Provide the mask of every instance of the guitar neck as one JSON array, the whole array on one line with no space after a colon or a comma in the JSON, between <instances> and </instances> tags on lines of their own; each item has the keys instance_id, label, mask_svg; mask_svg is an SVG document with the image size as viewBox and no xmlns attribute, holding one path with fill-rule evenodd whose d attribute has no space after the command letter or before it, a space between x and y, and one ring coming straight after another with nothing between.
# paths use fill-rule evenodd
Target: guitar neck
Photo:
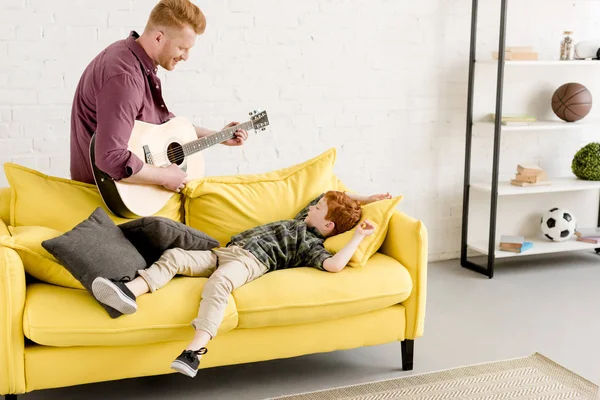
<instances>
[{"instance_id":1,"label":"guitar neck","mask_svg":"<svg viewBox=\"0 0 600 400\"><path fill-rule=\"evenodd\" d=\"M237 125L198 139L183 145L184 154L187 156L206 149L213 146L235 137L235 132L240 129L247 130L253 129L253 124L251 120Z\"/></svg>"}]
</instances>

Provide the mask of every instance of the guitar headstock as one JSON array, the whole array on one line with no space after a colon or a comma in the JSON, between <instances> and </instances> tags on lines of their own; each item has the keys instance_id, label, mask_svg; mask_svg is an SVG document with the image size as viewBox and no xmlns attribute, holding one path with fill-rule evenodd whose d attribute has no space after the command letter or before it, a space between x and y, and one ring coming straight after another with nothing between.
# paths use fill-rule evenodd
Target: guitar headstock
<instances>
[{"instance_id":1,"label":"guitar headstock","mask_svg":"<svg viewBox=\"0 0 600 400\"><path fill-rule=\"evenodd\" d=\"M261 111L254 110L254 111L249 113L251 122L252 122L253 126L253 128L257 131L261 130L264 131L269 124L268 116L267 115L266 111Z\"/></svg>"}]
</instances>

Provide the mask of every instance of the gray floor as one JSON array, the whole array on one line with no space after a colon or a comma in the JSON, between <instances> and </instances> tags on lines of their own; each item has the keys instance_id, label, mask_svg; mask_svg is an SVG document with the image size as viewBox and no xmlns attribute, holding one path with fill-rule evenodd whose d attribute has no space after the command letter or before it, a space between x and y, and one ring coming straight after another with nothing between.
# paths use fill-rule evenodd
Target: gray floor
<instances>
[{"instance_id":1,"label":"gray floor","mask_svg":"<svg viewBox=\"0 0 600 400\"><path fill-rule=\"evenodd\" d=\"M203 370L194 380L178 375L134 379L35 392L19 397L25 400L82 399L137 399L141 400L164 399L261 399L287 394L310 391L445 369L471 364L520 357L539 352L595 383L600 384L600 257L590 252L576 252L547 256L530 256L497 264L496 276L491 280L460 267L457 260L430 264L425 336L415 342L415 369L411 372L402 372L399 343L267 362Z\"/></svg>"}]
</instances>

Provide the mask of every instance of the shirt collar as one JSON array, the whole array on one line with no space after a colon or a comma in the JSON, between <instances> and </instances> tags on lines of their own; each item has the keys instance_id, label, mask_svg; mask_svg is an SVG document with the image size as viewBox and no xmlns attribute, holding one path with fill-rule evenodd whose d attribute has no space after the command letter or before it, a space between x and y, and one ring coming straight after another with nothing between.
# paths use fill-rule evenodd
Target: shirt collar
<instances>
[{"instance_id":1,"label":"shirt collar","mask_svg":"<svg viewBox=\"0 0 600 400\"><path fill-rule=\"evenodd\" d=\"M314 227L309 227L311 226L305 225L307 226L307 230L317 237L321 239L325 239L325 237L321 234L319 230Z\"/></svg>"},{"instance_id":2,"label":"shirt collar","mask_svg":"<svg viewBox=\"0 0 600 400\"><path fill-rule=\"evenodd\" d=\"M157 68L153 61L143 48L136 41L139 37L138 33L132 30L126 40L126 44L140 62L144 70L147 75L156 74Z\"/></svg>"}]
</instances>

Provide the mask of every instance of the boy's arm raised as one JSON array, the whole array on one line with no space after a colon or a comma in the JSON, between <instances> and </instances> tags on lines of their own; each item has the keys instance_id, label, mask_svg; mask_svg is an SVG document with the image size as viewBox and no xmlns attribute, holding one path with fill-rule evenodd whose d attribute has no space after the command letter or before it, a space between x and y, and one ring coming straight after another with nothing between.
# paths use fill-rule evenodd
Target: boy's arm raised
<instances>
[{"instance_id":1,"label":"boy's arm raised","mask_svg":"<svg viewBox=\"0 0 600 400\"><path fill-rule=\"evenodd\" d=\"M333 256L327 259L323 263L323 268L329 272L339 272L343 270L360 244L363 239L373 233L375 229L374 225L370 221L366 220L357 226L354 234L351 240L338 252Z\"/></svg>"},{"instance_id":2,"label":"boy's arm raised","mask_svg":"<svg viewBox=\"0 0 600 400\"><path fill-rule=\"evenodd\" d=\"M363 205L371 203L377 201L382 200L389 199L392 197L389 193L369 195L369 196L346 192L346 195L352 199L358 201Z\"/></svg>"}]
</instances>

